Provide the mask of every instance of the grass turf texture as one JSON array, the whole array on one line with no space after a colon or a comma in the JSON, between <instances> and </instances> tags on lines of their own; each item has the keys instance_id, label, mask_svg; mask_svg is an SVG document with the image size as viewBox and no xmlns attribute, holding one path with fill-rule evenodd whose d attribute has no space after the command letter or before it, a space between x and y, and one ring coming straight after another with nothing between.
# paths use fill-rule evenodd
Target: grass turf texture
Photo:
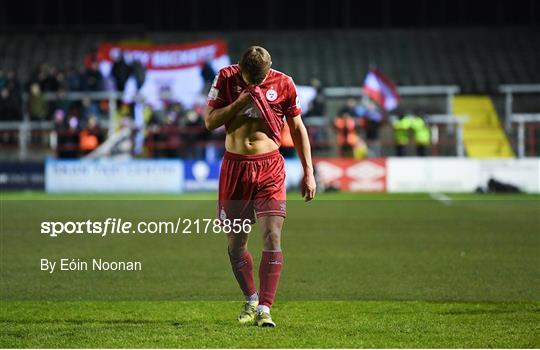
<instances>
[{"instance_id":1,"label":"grass turf texture","mask_svg":"<svg viewBox=\"0 0 540 350\"><path fill-rule=\"evenodd\" d=\"M433 201L428 194L382 195L329 194L308 205L296 200L289 204L289 215L284 232L285 268L273 315L279 326L274 330L238 326L234 319L240 307L240 296L228 266L224 238L218 235L165 238L157 237L120 238L68 238L53 240L36 234L36 222L47 214L62 220L73 218L59 214L59 209L101 215L153 219L168 217L164 212L204 217L215 213L214 193L188 196L70 195L22 194L2 194L1 261L0 347L540 347L540 261L538 255L540 245L539 196L450 195L451 204ZM135 273L101 272L48 274L39 271L36 259L41 257L139 256L145 263L143 271ZM260 243L256 232L249 243L257 262L259 258Z\"/></svg>"},{"instance_id":2,"label":"grass turf texture","mask_svg":"<svg viewBox=\"0 0 540 350\"><path fill-rule=\"evenodd\" d=\"M253 326L241 326L230 317L238 312L239 302L215 301L161 301L95 302L81 301L76 302L15 302L3 303L1 321L2 347L101 347L105 348L142 347L148 348L193 347L287 348L306 347L364 347L368 348L399 347L428 347L536 348L540 345L538 331L540 305L536 303L471 303L449 302L363 301L295 301L279 302L275 307L275 319L278 323L277 329L263 329Z\"/></svg>"}]
</instances>

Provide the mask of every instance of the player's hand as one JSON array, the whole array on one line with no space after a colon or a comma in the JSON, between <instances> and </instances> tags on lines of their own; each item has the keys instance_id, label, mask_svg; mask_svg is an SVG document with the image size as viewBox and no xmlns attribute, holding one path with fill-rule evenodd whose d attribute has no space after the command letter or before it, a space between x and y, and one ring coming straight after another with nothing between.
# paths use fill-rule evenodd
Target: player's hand
<instances>
[{"instance_id":1,"label":"player's hand","mask_svg":"<svg viewBox=\"0 0 540 350\"><path fill-rule=\"evenodd\" d=\"M304 175L302 182L301 191L302 196L306 202L310 201L314 198L316 191L316 182L313 174L311 173L309 174Z\"/></svg>"},{"instance_id":2,"label":"player's hand","mask_svg":"<svg viewBox=\"0 0 540 350\"><path fill-rule=\"evenodd\" d=\"M252 100L251 96L247 89L246 89L242 91L239 96L234 103L241 109L248 105Z\"/></svg>"}]
</instances>

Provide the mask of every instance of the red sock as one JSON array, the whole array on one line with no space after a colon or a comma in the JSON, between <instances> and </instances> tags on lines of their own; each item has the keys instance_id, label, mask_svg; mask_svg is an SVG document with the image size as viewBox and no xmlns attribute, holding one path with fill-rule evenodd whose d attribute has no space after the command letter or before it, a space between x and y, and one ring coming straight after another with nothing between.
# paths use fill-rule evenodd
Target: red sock
<instances>
[{"instance_id":1,"label":"red sock","mask_svg":"<svg viewBox=\"0 0 540 350\"><path fill-rule=\"evenodd\" d=\"M260 284L259 297L259 305L264 305L270 308L272 306L280 278L283 260L283 255L281 251L263 251L259 271Z\"/></svg>"},{"instance_id":2,"label":"red sock","mask_svg":"<svg viewBox=\"0 0 540 350\"><path fill-rule=\"evenodd\" d=\"M229 253L229 256L233 272L239 285L245 296L250 296L257 292L255 286L253 274L253 260L251 254L246 249L240 256L234 257Z\"/></svg>"}]
</instances>

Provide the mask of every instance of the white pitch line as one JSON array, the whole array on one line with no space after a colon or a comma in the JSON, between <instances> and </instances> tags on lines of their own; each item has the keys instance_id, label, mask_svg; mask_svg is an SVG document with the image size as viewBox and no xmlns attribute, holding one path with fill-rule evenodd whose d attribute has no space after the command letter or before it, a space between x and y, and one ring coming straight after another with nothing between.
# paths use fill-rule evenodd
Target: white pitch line
<instances>
[{"instance_id":1,"label":"white pitch line","mask_svg":"<svg viewBox=\"0 0 540 350\"><path fill-rule=\"evenodd\" d=\"M440 201L442 204L447 205L452 205L452 199L444 194L445 193L430 193L430 197L435 200Z\"/></svg>"}]
</instances>

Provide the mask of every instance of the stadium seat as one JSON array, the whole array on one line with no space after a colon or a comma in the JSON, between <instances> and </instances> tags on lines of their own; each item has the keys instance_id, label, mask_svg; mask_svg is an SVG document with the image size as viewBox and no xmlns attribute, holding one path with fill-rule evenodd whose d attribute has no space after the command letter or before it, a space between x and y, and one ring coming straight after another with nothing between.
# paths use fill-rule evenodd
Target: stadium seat
<instances>
[{"instance_id":1,"label":"stadium seat","mask_svg":"<svg viewBox=\"0 0 540 350\"><path fill-rule=\"evenodd\" d=\"M364 75L371 64L376 64L399 85L420 85L453 84L459 85L464 93L495 93L499 84L520 83L537 83L540 79L540 37L531 29L479 29L399 30L362 30L342 31L338 30L299 32L290 31L276 32L231 32L227 34L217 33L147 33L144 39L160 43L190 41L207 38L219 37L227 40L231 56L234 62L245 47L257 43L267 47L273 55L276 68L280 69L295 77L297 83L306 84L314 77L318 77L326 86L348 86L361 84ZM103 41L115 41L142 36L123 34L89 34L79 38L69 34L32 35L17 34L13 35L0 35L0 44L10 54L0 58L2 69L16 68L24 80L39 62L46 62L62 67L68 62L80 63L89 51Z\"/></svg>"}]
</instances>

